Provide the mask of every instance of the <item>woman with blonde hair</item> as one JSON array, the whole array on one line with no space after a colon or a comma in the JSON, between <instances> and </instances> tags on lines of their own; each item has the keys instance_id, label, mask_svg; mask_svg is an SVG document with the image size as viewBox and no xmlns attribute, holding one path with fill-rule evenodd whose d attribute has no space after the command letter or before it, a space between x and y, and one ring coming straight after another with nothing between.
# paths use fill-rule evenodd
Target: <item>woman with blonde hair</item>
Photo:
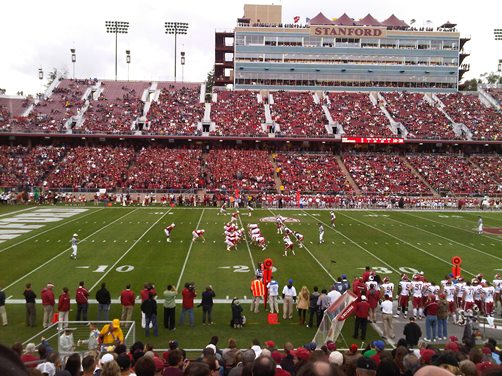
<instances>
[{"instance_id":1,"label":"woman with blonde hair","mask_svg":"<svg viewBox=\"0 0 502 376\"><path fill-rule=\"evenodd\" d=\"M103 376L120 376L121 374L120 368L118 364L115 360L114 360L107 362L102 365L100 375Z\"/></svg>"},{"instance_id":2,"label":"woman with blonde hair","mask_svg":"<svg viewBox=\"0 0 502 376\"><path fill-rule=\"evenodd\" d=\"M299 314L299 324L301 325L305 325L306 313L309 307L310 294L309 291L306 286L302 286L300 293L298 295L297 307Z\"/></svg>"}]
</instances>

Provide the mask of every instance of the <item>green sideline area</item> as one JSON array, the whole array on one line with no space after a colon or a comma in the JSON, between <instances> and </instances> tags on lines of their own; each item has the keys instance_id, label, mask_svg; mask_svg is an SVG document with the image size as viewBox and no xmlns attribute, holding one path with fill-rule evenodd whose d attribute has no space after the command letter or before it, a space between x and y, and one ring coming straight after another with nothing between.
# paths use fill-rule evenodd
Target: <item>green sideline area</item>
<instances>
[{"instance_id":1,"label":"green sideline area","mask_svg":"<svg viewBox=\"0 0 502 376\"><path fill-rule=\"evenodd\" d=\"M359 211L336 211L336 229L330 226L329 210L254 210L251 217L243 210L238 224L245 228L248 223L257 223L269 244L265 252L244 240L235 251L227 252L224 242L223 225L230 220L230 215L219 215L216 208L114 207L42 207L0 206L0 225L3 229L0 245L0 284L7 296L8 326L0 327L0 342L9 345L17 341L24 341L41 331L42 307L37 304L37 328L26 327L22 292L26 283L31 283L39 299L41 290L50 280L55 286L55 295L59 295L63 287L67 286L73 299L80 280L84 281L93 299L101 283L105 282L115 300L128 282L137 294L145 282L153 282L160 294L167 284L179 285L179 292L185 282L194 282L199 294L210 283L219 299L250 297L250 285L257 263L271 257L275 266L274 277L282 287L291 277L298 292L304 284L311 292L313 286L329 289L334 279L344 273L351 279L369 265L380 275L389 277L396 284L401 274L423 271L429 279L437 282L451 271L453 255L462 257L462 274L468 279L481 272L490 280L502 267L502 237L494 233L502 227L502 213L491 212ZM202 308L195 308L196 327L192 328L177 326L176 332L169 332L162 327L163 311L159 303L159 337L149 337L148 341L158 348L166 348L169 340L177 339L183 348L203 348L212 335L219 335L222 348L230 337L236 338L240 347L248 347L254 337L262 341L273 339L281 348L285 340L300 345L311 342L316 329L299 326L297 318L272 326L267 324L267 314L263 308L259 314L250 313L248 304L243 305L248 324L241 330L230 328L231 311L229 302L218 302L213 311L213 326L202 326ZM8 231L4 227L40 212L42 216L59 209L78 209L61 220L45 223L30 222L41 227L20 233L8 240ZM305 235L305 246L302 250L295 244L296 255L284 257L282 236L276 233L274 215L279 214L287 218L286 226ZM353 321L350 317L337 344L343 348L352 343ZM70 259L70 239L76 231L80 239L77 261ZM485 228L493 233L478 235L476 231L478 215L482 216ZM167 243L163 229L172 222L177 225L171 236L172 243ZM198 240L192 244L192 230L205 229L205 242ZM325 243L319 244L318 223L325 227ZM120 304L112 304L111 317L117 317L120 312ZM97 305L91 303L89 319L96 319ZM144 331L137 325L136 338L145 341ZM134 318L139 325L139 305L135 306ZM378 335L370 329L367 340L375 339ZM75 319L77 305L73 305L70 320ZM182 309L178 303L177 318Z\"/></svg>"}]
</instances>

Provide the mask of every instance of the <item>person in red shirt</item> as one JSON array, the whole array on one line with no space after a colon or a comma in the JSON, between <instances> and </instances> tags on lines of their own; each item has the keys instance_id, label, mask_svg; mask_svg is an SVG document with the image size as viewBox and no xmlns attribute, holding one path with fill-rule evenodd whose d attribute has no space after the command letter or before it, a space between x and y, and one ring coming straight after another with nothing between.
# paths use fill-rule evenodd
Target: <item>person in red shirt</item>
<instances>
[{"instance_id":1,"label":"person in red shirt","mask_svg":"<svg viewBox=\"0 0 502 376\"><path fill-rule=\"evenodd\" d=\"M135 295L134 291L131 290L131 286L129 283L126 287L126 289L121 292L121 296L120 296L122 308L121 321L131 321L132 319L133 310L135 302Z\"/></svg>"},{"instance_id":2,"label":"person in red shirt","mask_svg":"<svg viewBox=\"0 0 502 376\"><path fill-rule=\"evenodd\" d=\"M424 312L426 316L426 338L423 340L427 342L431 340L436 342L437 338L437 313L439 309L439 306L434 295L432 293L427 299L424 309Z\"/></svg>"},{"instance_id":3,"label":"person in red shirt","mask_svg":"<svg viewBox=\"0 0 502 376\"><path fill-rule=\"evenodd\" d=\"M361 339L364 340L366 336L368 317L370 306L367 300L365 295L362 295L357 303L355 303L355 315L356 317L353 338L358 338L359 332L359 328L361 328Z\"/></svg>"},{"instance_id":4,"label":"person in red shirt","mask_svg":"<svg viewBox=\"0 0 502 376\"><path fill-rule=\"evenodd\" d=\"M370 283L370 288L366 293L368 304L370 305L369 318L369 322L376 322L376 308L377 308L380 296L380 292L381 291L376 288L377 284L375 281L374 283Z\"/></svg>"},{"instance_id":5,"label":"person in red shirt","mask_svg":"<svg viewBox=\"0 0 502 376\"><path fill-rule=\"evenodd\" d=\"M195 285L192 283L185 283L185 287L182 291L182 310L179 325L183 326L186 313L188 313L190 327L194 327L194 313L193 309L194 305L194 299L197 295L195 289Z\"/></svg>"},{"instance_id":6,"label":"person in red shirt","mask_svg":"<svg viewBox=\"0 0 502 376\"><path fill-rule=\"evenodd\" d=\"M35 343L28 343L26 346L25 351L23 355L21 355L20 359L24 364L27 368L35 368L38 364L40 362L40 358L36 355L37 351L37 349Z\"/></svg>"},{"instance_id":7,"label":"person in red shirt","mask_svg":"<svg viewBox=\"0 0 502 376\"><path fill-rule=\"evenodd\" d=\"M76 295L77 311L76 321L87 321L88 304L88 300L89 294L87 290L84 286L84 281L80 281L79 286L76 291Z\"/></svg>"},{"instance_id":8,"label":"person in red shirt","mask_svg":"<svg viewBox=\"0 0 502 376\"><path fill-rule=\"evenodd\" d=\"M153 294L154 297L158 296L157 295L156 290L153 284L145 282L144 284L144 288L140 291L141 303L142 303L149 299L150 294ZM142 315L141 321L141 325L144 329L146 325L146 319L145 315L143 311L141 311L141 317Z\"/></svg>"},{"instance_id":9,"label":"person in red shirt","mask_svg":"<svg viewBox=\"0 0 502 376\"><path fill-rule=\"evenodd\" d=\"M70 296L68 292L69 291L67 287L63 287L63 293L59 296L58 305L58 311L59 321L58 330L60 330L64 327L62 326L67 327L68 325L70 306Z\"/></svg>"},{"instance_id":10,"label":"person in red shirt","mask_svg":"<svg viewBox=\"0 0 502 376\"><path fill-rule=\"evenodd\" d=\"M44 311L43 318L43 327L45 328L51 325L52 318L54 313L55 298L53 290L54 285L52 283L48 283L46 287L41 291L41 295L43 310Z\"/></svg>"}]
</instances>

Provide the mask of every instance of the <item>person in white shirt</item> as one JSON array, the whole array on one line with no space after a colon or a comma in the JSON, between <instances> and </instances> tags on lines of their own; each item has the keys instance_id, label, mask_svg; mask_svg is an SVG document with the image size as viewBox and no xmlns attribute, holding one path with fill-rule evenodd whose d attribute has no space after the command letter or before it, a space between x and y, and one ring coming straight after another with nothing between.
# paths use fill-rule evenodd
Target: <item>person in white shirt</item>
<instances>
[{"instance_id":1,"label":"person in white shirt","mask_svg":"<svg viewBox=\"0 0 502 376\"><path fill-rule=\"evenodd\" d=\"M384 337L394 339L395 337L393 326L393 304L391 299L389 295L385 295L384 300L381 304L381 308L383 321L383 325L384 329L383 328Z\"/></svg>"},{"instance_id":2,"label":"person in white shirt","mask_svg":"<svg viewBox=\"0 0 502 376\"><path fill-rule=\"evenodd\" d=\"M273 279L273 277L272 277L270 282L267 284L269 304L270 309L270 313L275 313L273 312L279 313L278 302L278 296L279 286L278 282Z\"/></svg>"},{"instance_id":3,"label":"person in white shirt","mask_svg":"<svg viewBox=\"0 0 502 376\"><path fill-rule=\"evenodd\" d=\"M289 278L288 284L283 288L282 292L282 296L284 301L283 308L283 319L292 319L293 315L293 302L296 302L296 299L297 295L295 287L293 285L293 280Z\"/></svg>"},{"instance_id":4,"label":"person in white shirt","mask_svg":"<svg viewBox=\"0 0 502 376\"><path fill-rule=\"evenodd\" d=\"M478 226L478 230L477 230L479 235L483 234L483 220L480 215L478 218L477 224Z\"/></svg>"},{"instance_id":5,"label":"person in white shirt","mask_svg":"<svg viewBox=\"0 0 502 376\"><path fill-rule=\"evenodd\" d=\"M319 242L320 244L324 243L324 228L322 224L320 222L319 225Z\"/></svg>"},{"instance_id":6,"label":"person in white shirt","mask_svg":"<svg viewBox=\"0 0 502 376\"><path fill-rule=\"evenodd\" d=\"M74 351L74 346L75 348L73 335L72 331L74 330L71 328L65 328L64 332L61 335L59 339L59 343L60 351L63 353L70 353Z\"/></svg>"}]
</instances>

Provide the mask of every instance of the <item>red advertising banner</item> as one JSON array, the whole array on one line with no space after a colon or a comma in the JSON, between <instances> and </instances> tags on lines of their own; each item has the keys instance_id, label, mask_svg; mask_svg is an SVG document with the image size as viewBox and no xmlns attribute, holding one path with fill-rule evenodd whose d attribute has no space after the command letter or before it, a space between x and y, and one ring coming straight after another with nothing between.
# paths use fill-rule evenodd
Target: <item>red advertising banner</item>
<instances>
[{"instance_id":1,"label":"red advertising banner","mask_svg":"<svg viewBox=\"0 0 502 376\"><path fill-rule=\"evenodd\" d=\"M404 144L404 139L402 138L390 138L370 137L342 137L342 143L347 143L370 144Z\"/></svg>"},{"instance_id":2,"label":"red advertising banner","mask_svg":"<svg viewBox=\"0 0 502 376\"><path fill-rule=\"evenodd\" d=\"M339 321L343 321L352 314L355 309L355 302L357 301L354 301L352 302L344 308L344 309L337 317Z\"/></svg>"}]
</instances>

